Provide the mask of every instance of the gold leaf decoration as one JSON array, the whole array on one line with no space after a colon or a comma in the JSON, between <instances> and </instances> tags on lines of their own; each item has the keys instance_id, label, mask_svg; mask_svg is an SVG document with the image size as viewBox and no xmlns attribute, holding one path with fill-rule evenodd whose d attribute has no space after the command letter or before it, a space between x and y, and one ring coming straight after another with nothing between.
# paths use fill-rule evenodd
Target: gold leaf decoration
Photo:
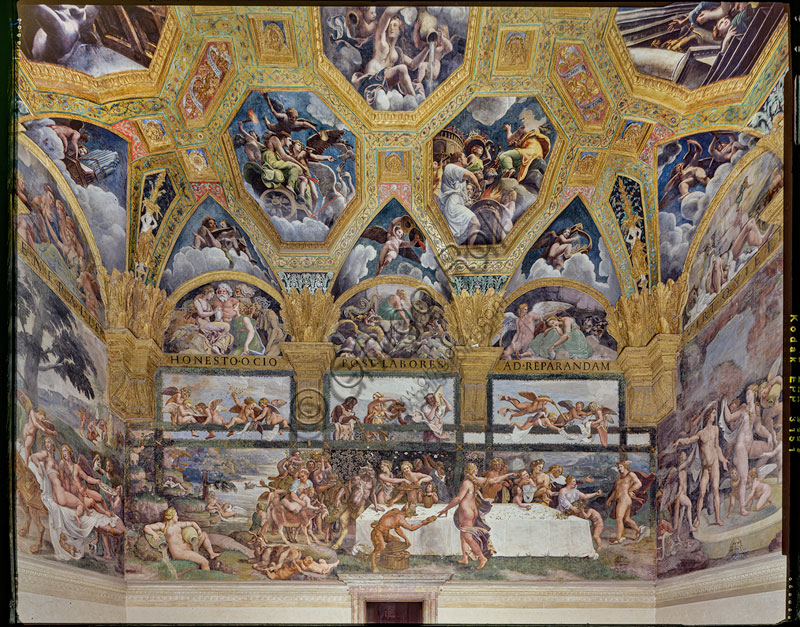
<instances>
[{"instance_id":1,"label":"gold leaf decoration","mask_svg":"<svg viewBox=\"0 0 800 627\"><path fill-rule=\"evenodd\" d=\"M450 333L454 336L459 346L476 347L489 347L502 326L504 311L504 305L502 296L492 288L487 291L478 290L471 294L464 290L459 294L453 294L451 302L447 303L445 307L445 315Z\"/></svg>"},{"instance_id":2,"label":"gold leaf decoration","mask_svg":"<svg viewBox=\"0 0 800 627\"><path fill-rule=\"evenodd\" d=\"M106 274L105 269L101 268L103 279L107 321L109 328L126 328L138 339L152 339L160 348L163 344L165 331L171 319L172 311L166 308L167 295L165 291L145 283L143 279L130 272L119 273L115 268L110 276Z\"/></svg>"},{"instance_id":3,"label":"gold leaf decoration","mask_svg":"<svg viewBox=\"0 0 800 627\"><path fill-rule=\"evenodd\" d=\"M293 342L326 342L328 337L333 331L338 320L338 308L334 303L332 294L318 290L312 292L305 286L301 291L296 289L290 290L284 297L284 302L281 308L281 314L286 330L291 336Z\"/></svg>"}]
</instances>

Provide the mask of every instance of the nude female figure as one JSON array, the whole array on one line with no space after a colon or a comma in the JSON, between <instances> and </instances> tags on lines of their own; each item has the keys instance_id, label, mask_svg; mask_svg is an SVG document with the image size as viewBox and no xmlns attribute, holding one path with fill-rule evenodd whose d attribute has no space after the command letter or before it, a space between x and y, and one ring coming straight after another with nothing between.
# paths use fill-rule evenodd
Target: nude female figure
<instances>
[{"instance_id":1,"label":"nude female figure","mask_svg":"<svg viewBox=\"0 0 800 627\"><path fill-rule=\"evenodd\" d=\"M726 422L731 429L738 429L733 448L733 463L742 479L748 476L750 449L754 443L752 423L752 417L755 413L755 385L747 389L745 404L734 413L730 411L727 400L723 398L721 402L723 415ZM746 481L740 479L739 492L740 514L744 516L750 513L746 508Z\"/></svg>"},{"instance_id":2,"label":"nude female figure","mask_svg":"<svg viewBox=\"0 0 800 627\"><path fill-rule=\"evenodd\" d=\"M461 537L462 559L458 562L465 565L469 563L468 554L479 561L478 569L483 568L494 551L489 536L489 528L482 518L491 508L491 504L484 500L475 487L481 488L487 484L500 483L511 477L516 477L515 473L509 473L488 479L484 477L477 476L477 465L471 462L466 465L463 480L458 493L439 513L438 517L445 516L449 510L455 507L454 521L460 532Z\"/></svg>"},{"instance_id":3,"label":"nude female figure","mask_svg":"<svg viewBox=\"0 0 800 627\"><path fill-rule=\"evenodd\" d=\"M208 535L193 521L179 521L177 511L173 508L169 508L165 511L163 522L150 523L144 527L144 532L155 539L160 540L159 533L162 533L172 559L181 559L190 561L199 565L202 570L210 570L209 561L203 556L192 549L192 545L183 538L182 532L183 528L192 527L197 532L200 545L205 548L211 560L216 559L221 554L214 552Z\"/></svg>"},{"instance_id":4,"label":"nude female figure","mask_svg":"<svg viewBox=\"0 0 800 627\"><path fill-rule=\"evenodd\" d=\"M43 476L47 476L51 483L53 495L54 499L58 505L75 510L74 517L79 527L81 526L80 518L83 514L85 510L83 501L64 487L60 470L54 455L55 446L51 438L47 438L45 442L45 455L37 460Z\"/></svg>"},{"instance_id":5,"label":"nude female figure","mask_svg":"<svg viewBox=\"0 0 800 627\"><path fill-rule=\"evenodd\" d=\"M74 455L70 446L65 444L61 448L61 452L62 460L60 464L60 470L63 476L68 482L68 489L72 494L81 497L86 511L96 511L108 517L114 516L103 504L103 500L100 493L85 486L81 481L98 486L102 483L100 479L88 476L74 459Z\"/></svg>"},{"instance_id":6,"label":"nude female figure","mask_svg":"<svg viewBox=\"0 0 800 627\"><path fill-rule=\"evenodd\" d=\"M752 483L750 492L744 505L749 506L751 502L755 500L754 511L758 512L768 505L772 503L771 497L772 489L770 485L763 482L759 478L757 469L753 468L749 473L748 477Z\"/></svg>"}]
</instances>

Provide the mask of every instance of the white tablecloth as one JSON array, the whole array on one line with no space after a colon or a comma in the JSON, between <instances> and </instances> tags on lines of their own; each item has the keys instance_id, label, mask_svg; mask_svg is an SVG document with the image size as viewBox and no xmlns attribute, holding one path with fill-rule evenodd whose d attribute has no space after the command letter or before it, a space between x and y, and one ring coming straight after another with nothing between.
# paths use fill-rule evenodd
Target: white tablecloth
<instances>
[{"instance_id":1,"label":"white tablecloth","mask_svg":"<svg viewBox=\"0 0 800 627\"><path fill-rule=\"evenodd\" d=\"M595 553L588 520L570 516L565 519L559 518L556 510L540 504L532 504L531 510L524 510L513 504L494 504L484 519L491 529L490 536L497 556L561 556L594 557ZM442 518L415 531L403 530L411 542L410 553L414 555L461 555L460 534L453 521L454 509L450 509L446 518ZM371 523L379 519L383 513L370 508L356 520L356 546L365 545L372 551L372 543L370 539ZM445 505L439 505L432 508L417 507L417 516L407 519L413 523L438 513Z\"/></svg>"}]
</instances>

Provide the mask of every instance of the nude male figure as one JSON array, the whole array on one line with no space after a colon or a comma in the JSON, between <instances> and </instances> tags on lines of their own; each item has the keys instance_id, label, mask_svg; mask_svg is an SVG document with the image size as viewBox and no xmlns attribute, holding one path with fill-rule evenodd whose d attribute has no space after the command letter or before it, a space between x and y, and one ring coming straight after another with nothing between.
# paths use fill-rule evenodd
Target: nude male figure
<instances>
[{"instance_id":1,"label":"nude male figure","mask_svg":"<svg viewBox=\"0 0 800 627\"><path fill-rule=\"evenodd\" d=\"M719 430L715 423L716 413L716 406L712 404L704 413L705 426L693 436L676 440L675 447L684 447L698 441L702 465L702 470L700 480L700 491L697 503L694 524L696 528L699 524L700 513L707 489L710 479L713 497L715 520L715 524L722 526L723 522L720 517L720 506L719 485L720 473L719 466L721 462L725 471L728 467L728 462L719 445Z\"/></svg>"},{"instance_id":2,"label":"nude male figure","mask_svg":"<svg viewBox=\"0 0 800 627\"><path fill-rule=\"evenodd\" d=\"M174 508L169 508L165 511L163 522L150 523L144 527L144 532L158 541L162 540L158 533L162 533L172 559L181 559L190 561L199 565L202 570L210 570L209 561L199 553L194 551L191 544L183 538L182 529L192 526L198 534L199 544L208 552L209 558L214 561L221 554L214 552L208 535L193 521L180 521L177 512Z\"/></svg>"},{"instance_id":3,"label":"nude male figure","mask_svg":"<svg viewBox=\"0 0 800 627\"><path fill-rule=\"evenodd\" d=\"M373 572L378 572L376 561L377 555L382 552L389 541L399 541L404 543L406 547L410 546L410 542L402 530L414 531L437 520L437 516L430 516L417 523L409 523L406 518L409 511L408 503L401 509L392 509L383 514L378 521L371 523L372 529L370 536L373 546L373 550L370 557ZM392 530L396 532L399 537L391 535Z\"/></svg>"},{"instance_id":4,"label":"nude male figure","mask_svg":"<svg viewBox=\"0 0 800 627\"><path fill-rule=\"evenodd\" d=\"M638 540L642 531L631 517L632 501L636 492L643 485L637 475L630 471L630 462L626 460L617 462L616 467L619 472L619 476L607 500L606 504L609 509L616 500L614 516L617 522L617 534L616 539L611 541L610 544L621 544L626 526L632 528L636 533L634 540Z\"/></svg>"}]
</instances>

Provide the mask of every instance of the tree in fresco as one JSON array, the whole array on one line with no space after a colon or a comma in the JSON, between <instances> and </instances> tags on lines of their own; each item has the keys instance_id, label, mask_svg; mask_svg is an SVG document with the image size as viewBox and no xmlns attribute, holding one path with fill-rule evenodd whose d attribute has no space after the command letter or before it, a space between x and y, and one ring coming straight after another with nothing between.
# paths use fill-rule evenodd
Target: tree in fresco
<instances>
[{"instance_id":1,"label":"tree in fresco","mask_svg":"<svg viewBox=\"0 0 800 627\"><path fill-rule=\"evenodd\" d=\"M40 373L52 370L62 379L69 382L80 392L92 400L95 395L89 376L97 373L96 366L86 349L77 337L77 321L66 305L48 288L41 282L33 280L29 271L18 274L16 310L17 354L21 363L22 389L36 407L38 400L38 378Z\"/></svg>"}]
</instances>

